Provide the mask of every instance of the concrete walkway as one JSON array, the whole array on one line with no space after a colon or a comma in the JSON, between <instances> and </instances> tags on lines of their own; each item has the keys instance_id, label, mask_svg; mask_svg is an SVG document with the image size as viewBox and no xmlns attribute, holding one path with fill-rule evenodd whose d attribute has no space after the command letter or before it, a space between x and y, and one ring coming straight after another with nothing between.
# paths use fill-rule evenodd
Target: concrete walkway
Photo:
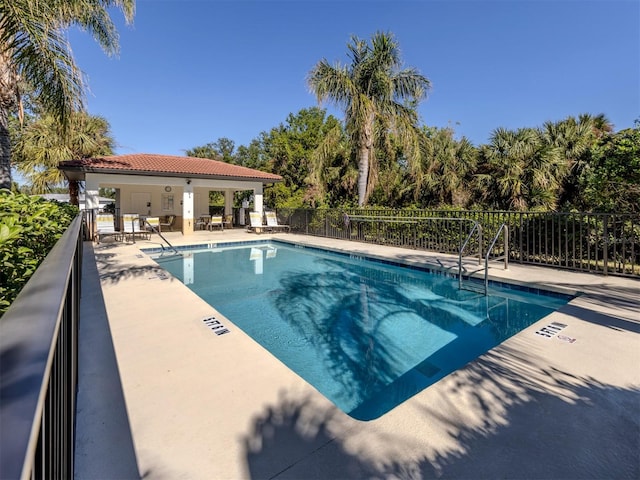
<instances>
[{"instance_id":1,"label":"concrete walkway","mask_svg":"<svg viewBox=\"0 0 640 480\"><path fill-rule=\"evenodd\" d=\"M526 478L640 478L640 281L516 265L504 272L497 263L490 269L491 277L563 291L583 293L567 305L375 420L362 423L342 413L314 389L176 279L164 274L139 248L152 246L154 242L86 244L80 340L80 379L78 399L76 470L77 479L151 478L186 479ZM427 262L445 269L454 268L458 257L281 233L276 238L409 262ZM225 232L199 232L187 238L178 233L166 235L173 244L269 239L233 229ZM576 342L538 336L535 332L555 320L568 326L561 332ZM231 332L219 336L202 320L213 317Z\"/></svg>"}]
</instances>

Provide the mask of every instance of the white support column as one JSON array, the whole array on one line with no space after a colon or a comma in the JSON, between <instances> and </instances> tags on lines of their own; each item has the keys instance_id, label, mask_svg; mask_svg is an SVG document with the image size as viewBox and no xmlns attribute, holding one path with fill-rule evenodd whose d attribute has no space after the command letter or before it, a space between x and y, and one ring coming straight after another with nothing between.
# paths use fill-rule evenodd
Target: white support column
<instances>
[{"instance_id":1,"label":"white support column","mask_svg":"<svg viewBox=\"0 0 640 480\"><path fill-rule=\"evenodd\" d=\"M263 204L263 185L261 184L260 183L259 187L254 187L254 211L258 212L262 214L264 209Z\"/></svg>"},{"instance_id":2,"label":"white support column","mask_svg":"<svg viewBox=\"0 0 640 480\"><path fill-rule=\"evenodd\" d=\"M85 175L85 195L84 206L86 214L88 214L88 220L87 220L91 234L91 238L94 238L96 231L96 227L95 216L99 209L99 184L98 179L89 175ZM117 219L115 223L119 226L119 219Z\"/></svg>"},{"instance_id":3,"label":"white support column","mask_svg":"<svg viewBox=\"0 0 640 480\"><path fill-rule=\"evenodd\" d=\"M224 194L225 202L225 215L231 215L233 212L233 205L234 191L232 190L225 190Z\"/></svg>"},{"instance_id":4,"label":"white support column","mask_svg":"<svg viewBox=\"0 0 640 480\"><path fill-rule=\"evenodd\" d=\"M85 182L85 207L86 211L93 210L97 211L99 207L99 185L98 180L87 175Z\"/></svg>"},{"instance_id":5,"label":"white support column","mask_svg":"<svg viewBox=\"0 0 640 480\"><path fill-rule=\"evenodd\" d=\"M193 187L190 180L187 180L187 182L185 185L183 195L183 225L182 229L183 231L183 235L188 235L193 233L194 229L194 198Z\"/></svg>"}]
</instances>

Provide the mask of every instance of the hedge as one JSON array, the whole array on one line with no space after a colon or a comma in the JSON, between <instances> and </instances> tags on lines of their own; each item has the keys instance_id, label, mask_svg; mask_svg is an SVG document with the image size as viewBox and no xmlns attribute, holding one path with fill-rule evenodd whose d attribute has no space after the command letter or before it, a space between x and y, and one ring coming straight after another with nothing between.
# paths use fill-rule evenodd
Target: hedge
<instances>
[{"instance_id":1,"label":"hedge","mask_svg":"<svg viewBox=\"0 0 640 480\"><path fill-rule=\"evenodd\" d=\"M78 213L78 208L72 205L14 193L7 190L0 190L0 316L5 312L32 275L68 227Z\"/></svg>"}]
</instances>

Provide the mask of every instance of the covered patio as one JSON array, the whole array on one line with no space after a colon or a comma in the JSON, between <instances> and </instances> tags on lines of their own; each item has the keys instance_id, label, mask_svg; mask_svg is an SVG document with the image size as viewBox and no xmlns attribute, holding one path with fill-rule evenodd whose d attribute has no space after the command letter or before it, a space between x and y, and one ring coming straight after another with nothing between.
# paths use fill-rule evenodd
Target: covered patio
<instances>
[{"instance_id":1,"label":"covered patio","mask_svg":"<svg viewBox=\"0 0 640 480\"><path fill-rule=\"evenodd\" d=\"M231 215L233 211L234 194L239 191L252 191L252 200L246 204L247 211L264 212L263 196L265 186L282 181L282 176L210 159L156 154L129 154L67 161L61 162L59 167L72 186L84 181L85 197L84 209L96 213L99 208L99 188L111 188L115 190L115 210L120 215L132 213L143 216L174 217L172 228L186 235L193 233L199 217L209 213L209 191L218 191L224 195L224 215ZM70 188L71 192L78 192L77 188ZM244 224L242 216L238 223Z\"/></svg>"}]
</instances>

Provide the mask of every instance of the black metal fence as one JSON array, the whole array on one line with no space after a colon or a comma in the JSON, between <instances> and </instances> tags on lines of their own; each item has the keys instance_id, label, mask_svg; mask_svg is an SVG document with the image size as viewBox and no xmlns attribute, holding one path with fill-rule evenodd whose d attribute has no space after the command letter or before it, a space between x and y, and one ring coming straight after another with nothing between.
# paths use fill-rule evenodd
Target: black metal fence
<instances>
[{"instance_id":1,"label":"black metal fence","mask_svg":"<svg viewBox=\"0 0 640 480\"><path fill-rule=\"evenodd\" d=\"M82 220L79 215L56 244L0 320L0 479L25 478L73 478L75 410L76 405L78 321L80 296L82 247Z\"/></svg>"},{"instance_id":2,"label":"black metal fence","mask_svg":"<svg viewBox=\"0 0 640 480\"><path fill-rule=\"evenodd\" d=\"M477 241L468 247L468 255L483 255L502 224L506 224L509 236L508 253L502 248L496 248L491 255L497 257L507 254L510 262L541 265L596 273L640 277L640 215L560 212L459 211L437 210L322 209L278 209L279 220L291 224L292 231L311 235L457 254L473 222L460 222L459 219L475 220L482 226L483 232L481 243Z\"/></svg>"}]
</instances>

